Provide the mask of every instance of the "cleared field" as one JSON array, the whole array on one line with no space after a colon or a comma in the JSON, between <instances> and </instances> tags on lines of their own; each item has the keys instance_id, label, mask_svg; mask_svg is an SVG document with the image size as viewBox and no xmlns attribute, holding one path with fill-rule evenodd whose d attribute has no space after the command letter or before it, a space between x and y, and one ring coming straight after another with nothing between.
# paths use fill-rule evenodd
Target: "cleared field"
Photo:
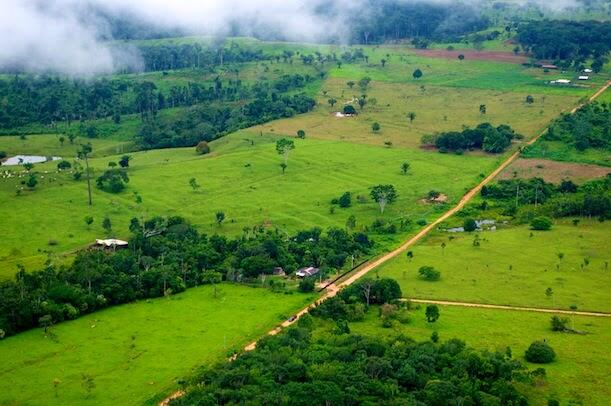
<instances>
[{"instance_id":1,"label":"cleared field","mask_svg":"<svg viewBox=\"0 0 611 406\"><path fill-rule=\"evenodd\" d=\"M357 104L353 103L359 112L357 117L335 117L334 113L342 110L344 105L364 93L356 86L351 90L344 79L332 78L321 87L328 95L319 97L319 107L312 112L289 119L275 121L256 128L266 132L294 135L301 128L311 137L332 140L340 140L381 146L388 140L394 145L418 149L422 135L444 131L460 131L463 125L474 126L483 122L490 122L496 125L508 124L527 138L533 137L542 131L552 119L577 104L579 97L550 95L535 99L533 106L525 103L526 93L426 85L422 86L418 83L391 83L383 81L373 81L365 92L370 103L360 110ZM381 125L381 131L373 134L372 125L375 121ZM487 112L484 116L479 111L480 104L486 104ZM336 98L337 104L332 108L328 103L328 98ZM411 123L408 117L408 112L415 112L416 118ZM358 81L363 76L353 76L349 80Z\"/></svg>"},{"instance_id":2,"label":"cleared field","mask_svg":"<svg viewBox=\"0 0 611 406\"><path fill-rule=\"evenodd\" d=\"M611 312L611 303L606 289L611 279L608 267L611 258L607 242L611 227L609 222L600 223L582 219L578 226L573 226L569 220L558 222L551 231L543 232L530 231L526 225L479 233L480 246L473 246L475 233L449 233L437 232L413 248L413 261L405 255L379 268L379 275L395 278L399 282L406 297L443 300L567 309L574 304L580 310L587 310ZM419 279L418 269L422 266L432 266L441 272L441 279L435 283ZM546 288L552 288L552 295L546 295Z\"/></svg>"},{"instance_id":3,"label":"cleared field","mask_svg":"<svg viewBox=\"0 0 611 406\"><path fill-rule=\"evenodd\" d=\"M314 298L310 295L273 293L269 290L224 284L219 287L221 293L216 299L210 286L195 288L175 296L119 306L52 327L53 337L46 337L40 328L0 341L0 404L139 404L166 394L177 387L177 380L187 375L195 368L221 359L262 334ZM89 393L85 388L83 375L91 377L94 386Z\"/></svg>"},{"instance_id":4,"label":"cleared field","mask_svg":"<svg viewBox=\"0 0 611 406\"><path fill-rule=\"evenodd\" d=\"M527 394L532 405L547 405L548 397L557 397L564 406L571 400L586 405L607 405L611 394L608 384L611 368L608 362L608 344L611 339L611 322L610 318L584 317L571 317L571 325L576 329L588 333L584 335L551 332L550 327L550 314L484 309L447 307L441 306L439 320L434 323L427 323L424 314L424 308L413 312L411 322L406 325L395 323L392 329L382 328L377 309L370 311L364 322L350 323L351 332L361 334L380 336L391 336L402 333L417 340L428 340L434 331L438 332L441 341L457 338L464 340L469 346L480 349L505 351L507 347L511 348L513 357L527 364L531 370L543 366L548 374L545 383L538 385L521 385L521 390ZM546 340L554 349L558 357L552 364L540 365L527 363L524 359L524 352L533 340Z\"/></svg>"},{"instance_id":5,"label":"cleared field","mask_svg":"<svg viewBox=\"0 0 611 406\"><path fill-rule=\"evenodd\" d=\"M558 183L565 179L569 179L577 183L582 183L585 181L605 176L611 172L611 168L597 165L573 163L569 162L561 162L543 159L519 159L503 171L499 177L501 179L510 179L516 177L528 179L529 178L538 177L543 179L548 182Z\"/></svg>"},{"instance_id":6,"label":"cleared field","mask_svg":"<svg viewBox=\"0 0 611 406\"><path fill-rule=\"evenodd\" d=\"M408 218L414 221L433 217L445 207L418 203L432 188L448 195L450 204L460 198L467 188L479 181L481 173L487 173L495 166L499 157L443 155L431 152L369 146L309 139L296 141L296 149L291 153L286 174L282 175L280 165L282 158L275 151L275 137L249 132L239 132L212 143L213 154L206 157L197 156L192 148L148 151L132 154L129 172L130 182L122 194L108 194L93 187L94 207L87 206L87 189L85 180L74 181L68 173L57 174L53 163L36 165L35 171L49 170L34 191L25 191L18 197L15 193L21 178L0 179L0 206L5 227L11 230L0 248L0 275L9 276L15 272L17 263L24 263L29 269L45 260L85 245L105 234L101 226L103 217L108 215L113 223L113 235L126 237L129 221L133 216L150 215L182 215L205 231L212 233L240 234L245 226L261 224L290 232L312 227L344 227L349 216L355 214L359 230L369 225L380 216L378 205L369 198L369 188L378 184L394 184L399 194L398 201L388 206L383 217L389 220ZM353 206L348 209L336 209L332 215L330 201L346 191L353 192ZM114 157L91 159L96 178ZM409 230L404 230L402 235L375 236L381 246L394 243ZM227 217L222 227L215 225L214 212L223 210ZM409 175L401 175L401 163L411 162ZM196 178L201 187L196 193L189 185L190 178ZM94 217L94 224L89 229L83 220L88 214ZM138 192L144 201L139 208L135 202L134 192ZM366 196L366 203L357 203L357 195ZM49 240L55 240L57 245L49 246Z\"/></svg>"},{"instance_id":7,"label":"cleared field","mask_svg":"<svg viewBox=\"0 0 611 406\"><path fill-rule=\"evenodd\" d=\"M66 135L63 145L59 139L61 135L57 134L41 134L39 135L27 135L24 140L18 136L0 136L0 151L5 151L9 157L13 155L23 154L47 156L58 156L71 161L76 157L77 151L82 143L90 142L94 150L94 156L100 156L114 154L119 154L130 150L131 142L113 138L102 138L90 139L82 137L77 137L72 145ZM1 169L15 169L15 167L4 167Z\"/></svg>"}]
</instances>

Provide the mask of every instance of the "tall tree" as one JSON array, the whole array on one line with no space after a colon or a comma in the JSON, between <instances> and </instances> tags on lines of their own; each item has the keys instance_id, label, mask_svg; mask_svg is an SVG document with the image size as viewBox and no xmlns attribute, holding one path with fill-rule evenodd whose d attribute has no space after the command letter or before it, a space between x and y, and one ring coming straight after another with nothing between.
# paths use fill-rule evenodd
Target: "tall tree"
<instances>
[{"instance_id":1,"label":"tall tree","mask_svg":"<svg viewBox=\"0 0 611 406\"><path fill-rule=\"evenodd\" d=\"M396 191L393 185L378 185L373 187L370 193L372 199L378 203L380 207L381 212L383 215L386 205L391 203L395 201L397 197Z\"/></svg>"},{"instance_id":2,"label":"tall tree","mask_svg":"<svg viewBox=\"0 0 611 406\"><path fill-rule=\"evenodd\" d=\"M92 147L90 143L82 144L80 149L78 153L79 158L85 160L86 168L86 176L88 188L88 202L89 206L92 206L92 202L91 179L91 172L89 166L88 160L89 156L92 152Z\"/></svg>"}]
</instances>

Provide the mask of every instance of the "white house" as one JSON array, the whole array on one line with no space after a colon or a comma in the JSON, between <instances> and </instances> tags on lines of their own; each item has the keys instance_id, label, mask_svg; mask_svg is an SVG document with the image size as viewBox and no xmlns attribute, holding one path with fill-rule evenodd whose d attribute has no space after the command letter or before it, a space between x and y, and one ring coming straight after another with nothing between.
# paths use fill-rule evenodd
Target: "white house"
<instances>
[{"instance_id":1,"label":"white house","mask_svg":"<svg viewBox=\"0 0 611 406\"><path fill-rule=\"evenodd\" d=\"M580 80L589 80L589 76L585 75L582 75L577 78Z\"/></svg>"},{"instance_id":2,"label":"white house","mask_svg":"<svg viewBox=\"0 0 611 406\"><path fill-rule=\"evenodd\" d=\"M582 71L585 73L591 73L594 71L591 69L587 68Z\"/></svg>"},{"instance_id":3,"label":"white house","mask_svg":"<svg viewBox=\"0 0 611 406\"><path fill-rule=\"evenodd\" d=\"M301 278L313 276L319 273L320 269L313 267L306 267L298 270L297 269L296 276L297 276Z\"/></svg>"},{"instance_id":4,"label":"white house","mask_svg":"<svg viewBox=\"0 0 611 406\"><path fill-rule=\"evenodd\" d=\"M118 247L122 248L128 246L128 242L122 240L114 239L96 239L95 245L97 246L109 248L113 248Z\"/></svg>"},{"instance_id":5,"label":"white house","mask_svg":"<svg viewBox=\"0 0 611 406\"><path fill-rule=\"evenodd\" d=\"M558 79L554 81L549 82L552 84L570 84L571 82L571 80L565 79Z\"/></svg>"}]
</instances>

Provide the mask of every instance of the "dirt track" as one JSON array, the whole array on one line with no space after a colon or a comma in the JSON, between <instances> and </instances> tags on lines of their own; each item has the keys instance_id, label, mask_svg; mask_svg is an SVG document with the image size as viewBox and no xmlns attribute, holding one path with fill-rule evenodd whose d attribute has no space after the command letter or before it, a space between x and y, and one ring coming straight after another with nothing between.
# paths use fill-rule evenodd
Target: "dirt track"
<instances>
[{"instance_id":1,"label":"dirt track","mask_svg":"<svg viewBox=\"0 0 611 406\"><path fill-rule=\"evenodd\" d=\"M408 299L411 302L426 304L434 304L448 306L455 306L476 308L499 309L503 310L522 311L544 313L561 314L585 316L604 317L611 317L610 313L579 311L555 309L528 307L502 305L498 305L475 303L451 301L431 300L425 299Z\"/></svg>"},{"instance_id":2,"label":"dirt track","mask_svg":"<svg viewBox=\"0 0 611 406\"><path fill-rule=\"evenodd\" d=\"M396 257L404 252L410 247L425 236L439 224L453 215L463 208L472 198L476 196L483 187L492 180L514 161L520 156L520 150L515 152L504 161L486 178L462 197L458 204L446 212L411 238L394 250L364 265L348 278L337 284L333 284L328 286L325 294L315 302L316 304L336 295L340 289L353 283L375 268ZM307 313L314 304L312 304L307 307L299 311L291 321L286 320L280 325L268 332L268 335L275 335L281 332L284 328L288 327L294 323L303 315ZM530 308L513 308L509 307L509 309L530 309L530 311L573 314L583 314L588 312L555 311L550 309ZM444 302L449 305L460 305L474 307L487 307L507 309L507 306L500 306L467 303L455 302ZM167 406L172 400L183 396L184 391L176 391L171 395L160 403L160 406ZM596 92L588 101L593 101L603 93L611 84L610 80ZM546 129L525 144L532 145L548 130ZM256 348L257 340L245 346L244 351L251 351ZM569 112L572 114L583 105L581 103ZM603 315L598 313L592 313L591 315ZM436 302L440 304L444 303L440 301ZM429 301L430 304L436 301Z\"/></svg>"}]
</instances>

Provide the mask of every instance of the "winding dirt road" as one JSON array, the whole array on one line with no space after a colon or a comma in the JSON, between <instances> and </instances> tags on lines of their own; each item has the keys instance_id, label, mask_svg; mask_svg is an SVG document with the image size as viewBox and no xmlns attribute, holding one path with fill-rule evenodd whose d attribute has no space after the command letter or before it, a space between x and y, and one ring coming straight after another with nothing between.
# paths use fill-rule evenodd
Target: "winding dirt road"
<instances>
[{"instance_id":1,"label":"winding dirt road","mask_svg":"<svg viewBox=\"0 0 611 406\"><path fill-rule=\"evenodd\" d=\"M499 165L496 169L477 185L465 194L457 204L404 243L397 248L372 261L365 264L349 277L341 282L327 286L325 293L315 302L298 312L295 316L268 332L268 335L275 335L294 323L303 315L307 313L315 305L336 295L341 288L348 286L356 281L372 270L400 255L433 230L441 223L458 212L481 191L482 187L486 185L491 181L520 156L520 150L517 150ZM554 313L599 316L609 317L609 314L547 309L541 308L517 307L458 302L449 302L419 299L414 302L471 307L492 308L511 310L523 310ZM159 406L167 406L174 399L181 397L185 392L177 391L161 402ZM587 102L593 101L609 88L611 81L609 81L589 98ZM537 140L547 132L547 128L527 142L526 146L534 144ZM244 347L244 351L253 351L256 347L257 341L253 341ZM571 110L570 114L574 113L586 103L582 103Z\"/></svg>"}]
</instances>

